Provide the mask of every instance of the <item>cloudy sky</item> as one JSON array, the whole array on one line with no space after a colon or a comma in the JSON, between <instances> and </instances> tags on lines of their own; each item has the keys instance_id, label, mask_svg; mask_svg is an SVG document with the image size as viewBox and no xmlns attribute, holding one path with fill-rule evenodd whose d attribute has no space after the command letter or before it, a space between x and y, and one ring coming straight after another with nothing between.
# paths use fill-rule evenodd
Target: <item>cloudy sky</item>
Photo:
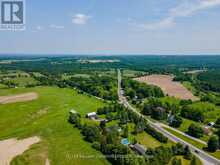
<instances>
[{"instance_id":1,"label":"cloudy sky","mask_svg":"<svg viewBox=\"0 0 220 165\"><path fill-rule=\"evenodd\" d=\"M220 0L71 0L55 0L51 1L35 0L26 0L26 30L18 32L8 31L0 31L0 54L6 53L45 54L220 54Z\"/></svg>"}]
</instances>

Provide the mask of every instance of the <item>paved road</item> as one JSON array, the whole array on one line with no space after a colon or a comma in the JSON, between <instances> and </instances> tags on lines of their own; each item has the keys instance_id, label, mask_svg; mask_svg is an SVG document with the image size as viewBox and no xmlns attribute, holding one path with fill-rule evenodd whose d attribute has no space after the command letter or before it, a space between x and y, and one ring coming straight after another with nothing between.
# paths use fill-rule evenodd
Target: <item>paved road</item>
<instances>
[{"instance_id":1,"label":"paved road","mask_svg":"<svg viewBox=\"0 0 220 165\"><path fill-rule=\"evenodd\" d=\"M161 126L159 127L165 127L170 129L174 131L187 137L193 140L203 144L206 145L208 144L204 141L197 138L191 136L179 130L174 128L162 123L159 123L157 124Z\"/></svg>"},{"instance_id":2,"label":"paved road","mask_svg":"<svg viewBox=\"0 0 220 165\"><path fill-rule=\"evenodd\" d=\"M138 111L129 104L126 98L125 96L124 98L124 92L122 88L121 87L121 73L119 69L118 70L118 94L121 105L122 104L127 108L128 108L140 116L146 119L150 125L150 126L154 128L160 132L165 136L167 137L172 141L181 143L181 144L189 146L190 149L196 156L200 158L204 165L220 165L220 160L219 160L212 156L208 154L202 150L179 138L167 131L158 123L154 123L148 119ZM196 153L197 152L199 153Z\"/></svg>"}]
</instances>

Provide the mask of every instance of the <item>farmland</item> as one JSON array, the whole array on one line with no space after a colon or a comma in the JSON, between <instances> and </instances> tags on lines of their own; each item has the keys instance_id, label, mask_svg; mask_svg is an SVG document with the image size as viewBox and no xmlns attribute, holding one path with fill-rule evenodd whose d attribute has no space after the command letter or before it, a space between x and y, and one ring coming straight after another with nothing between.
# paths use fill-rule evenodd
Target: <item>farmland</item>
<instances>
[{"instance_id":1,"label":"farmland","mask_svg":"<svg viewBox=\"0 0 220 165\"><path fill-rule=\"evenodd\" d=\"M132 144L139 144L144 146L148 155L151 156L151 151L163 153L170 151L170 155L154 155L154 160L141 156L142 161L150 162L163 160L163 164L168 164L172 160L174 156L181 160L183 164L190 164L193 158L184 159L186 152L181 152L179 156L172 147L177 145L152 128L140 118L137 117L125 108L121 108L117 104L118 98L117 69L121 67L122 77L122 91L130 103L151 121L164 123L188 134L189 127L194 124L200 128L203 128L211 122L215 122L220 117L218 99L220 95L217 91L202 88L203 83L206 77L196 78L201 74L209 73L207 68L207 72L196 73L186 72L189 70L197 70L195 61L192 64L193 68L188 68L180 62L178 66L183 66L187 68L178 68L176 65L168 66L169 60L165 62L161 60L166 69L160 68L155 61L159 57L142 57L133 59L133 57L109 57L91 58L92 60L99 60L118 59L118 62L84 62L79 62L80 58L63 57L61 58L47 58L43 60L19 61L8 63L0 64L0 103L0 139L2 143L7 139L18 143L30 138L37 137L40 141L35 143L22 154L12 159L11 164L16 165L25 164L45 164L46 161L52 164L86 164L90 163L99 164L114 164L115 160L104 157L114 152L133 155L133 161L137 161L135 158L137 153L128 146L121 145L121 140L125 138ZM210 135L204 133L198 138L206 142L208 142L212 135L218 136L218 128L212 126ZM76 125L71 124L69 111L73 109L80 114L80 122L76 120ZM102 125L101 120L93 120L84 117L89 112L97 112L98 117L103 120L108 119L107 123ZM92 135L97 133L101 135L100 139L92 139L87 135ZM102 113L98 114L98 109L103 106L108 108L103 108ZM114 128L122 129L120 133L115 133ZM219 152L208 152L217 157ZM171 125L171 118L176 121L175 125ZM117 160L117 163L121 164L124 160ZM92 155L93 159L83 157ZM114 110L107 107L116 106ZM180 136L183 140L188 141L185 137ZM179 136L176 132L172 132L174 135ZM94 156L100 157L94 160ZM90 58L81 58L87 60ZM107 143L106 147L102 146Z\"/></svg>"},{"instance_id":2,"label":"farmland","mask_svg":"<svg viewBox=\"0 0 220 165\"><path fill-rule=\"evenodd\" d=\"M87 112L91 112L104 105L102 102L92 97L78 94L74 91L69 89L60 89L56 87L37 87L35 88L23 88L1 90L0 95L4 95L19 94L29 92L34 92L39 94L39 99L24 103L17 103L2 105L0 107L0 130L1 128L0 139L2 140L16 137L20 139L35 136L39 136L41 139L40 143L35 144L28 150L13 160L11 164L22 164L25 162L32 162L32 164L40 164L44 165L47 157L50 159L51 164L86 164L90 163L99 164L109 164L105 159L76 159L73 155L79 154L96 155L100 155L100 153L91 148L89 144L82 140L82 138L78 130L73 128L67 121L69 110L73 108L84 116ZM43 109L46 113L37 113Z\"/></svg>"},{"instance_id":3,"label":"farmland","mask_svg":"<svg viewBox=\"0 0 220 165\"><path fill-rule=\"evenodd\" d=\"M173 81L173 77L168 75L149 75L151 76L147 76L136 78L134 79L141 82L144 82L148 84L159 86L164 92L165 93L169 95L169 96L173 96L177 98L186 100L190 99L195 101L199 99L196 97L181 84L179 82L175 82Z\"/></svg>"}]
</instances>

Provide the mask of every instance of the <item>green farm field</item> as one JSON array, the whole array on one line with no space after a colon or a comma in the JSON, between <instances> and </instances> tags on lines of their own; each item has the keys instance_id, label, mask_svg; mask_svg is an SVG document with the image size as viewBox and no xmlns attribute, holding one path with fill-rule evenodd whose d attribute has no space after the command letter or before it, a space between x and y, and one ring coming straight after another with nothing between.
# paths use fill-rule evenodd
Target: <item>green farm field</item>
<instances>
[{"instance_id":1,"label":"green farm field","mask_svg":"<svg viewBox=\"0 0 220 165\"><path fill-rule=\"evenodd\" d=\"M21 155L15 158L10 164L16 165L31 164L44 165L47 158L49 159L51 165L64 165L68 164L72 165L79 164L94 164L98 165L109 164L105 158L95 159L97 158L87 159L76 157L82 155L93 155L102 156L101 153L93 149L90 144L84 141L83 138L77 128L73 128L73 126L68 123L68 114L70 109L74 109L82 115L84 115L89 112L96 111L97 108L104 106L104 103L92 97L78 94L77 92L71 89L62 89L55 87L38 87L34 88L28 88L6 89L0 90L0 96L29 92L34 92L38 93L39 99L28 102L0 105L0 139L2 140L15 137L20 139L28 137L37 136L41 138L41 143L35 144Z\"/></svg>"}]
</instances>

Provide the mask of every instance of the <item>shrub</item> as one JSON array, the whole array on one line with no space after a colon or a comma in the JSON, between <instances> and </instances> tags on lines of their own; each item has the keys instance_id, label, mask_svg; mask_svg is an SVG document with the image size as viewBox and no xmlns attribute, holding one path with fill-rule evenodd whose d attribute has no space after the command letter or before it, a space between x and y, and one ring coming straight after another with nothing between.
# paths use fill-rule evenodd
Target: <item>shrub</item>
<instances>
[{"instance_id":1,"label":"shrub","mask_svg":"<svg viewBox=\"0 0 220 165\"><path fill-rule=\"evenodd\" d=\"M188 132L186 132L190 135L194 137L199 138L203 136L203 131L201 127L197 125L193 124L191 124L188 129Z\"/></svg>"},{"instance_id":2,"label":"shrub","mask_svg":"<svg viewBox=\"0 0 220 165\"><path fill-rule=\"evenodd\" d=\"M81 132L85 137L85 140L89 142L99 141L100 139L100 135L99 128L95 126L90 126L84 125Z\"/></svg>"}]
</instances>

